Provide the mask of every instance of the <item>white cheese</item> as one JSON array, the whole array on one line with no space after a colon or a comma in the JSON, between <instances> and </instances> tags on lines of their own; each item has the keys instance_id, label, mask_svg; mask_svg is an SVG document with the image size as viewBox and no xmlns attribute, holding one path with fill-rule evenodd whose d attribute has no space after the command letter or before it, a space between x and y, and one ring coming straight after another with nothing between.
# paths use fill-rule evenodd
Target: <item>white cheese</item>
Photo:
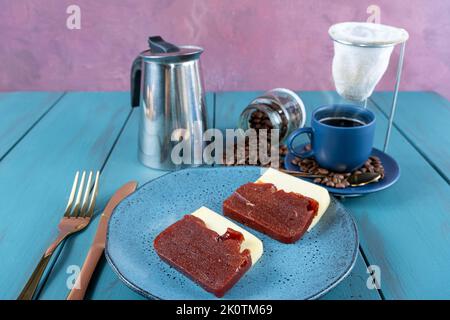
<instances>
[{"instance_id":1,"label":"white cheese","mask_svg":"<svg viewBox=\"0 0 450 320\"><path fill-rule=\"evenodd\" d=\"M330 197L328 192L325 188L309 182L271 168L269 168L264 173L256 182L271 183L277 187L277 189L281 189L287 192L294 192L316 200L319 204L318 212L308 229L309 232L319 221L328 207L330 202Z\"/></svg>"},{"instance_id":2,"label":"white cheese","mask_svg":"<svg viewBox=\"0 0 450 320\"><path fill-rule=\"evenodd\" d=\"M220 235L223 235L227 230L227 228L230 228L241 233L244 237L244 240L241 245L241 252L246 249L249 249L251 256L252 266L259 260L262 255L263 251L263 246L262 241L255 236L223 216L205 207L202 207L191 214L204 221L206 227L216 232Z\"/></svg>"}]
</instances>

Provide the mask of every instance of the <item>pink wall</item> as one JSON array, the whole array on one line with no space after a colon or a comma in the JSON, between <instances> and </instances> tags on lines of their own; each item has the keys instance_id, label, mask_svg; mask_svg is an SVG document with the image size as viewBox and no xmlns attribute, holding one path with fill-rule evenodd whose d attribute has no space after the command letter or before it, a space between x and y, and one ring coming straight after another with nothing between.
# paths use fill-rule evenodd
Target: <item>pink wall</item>
<instances>
[{"instance_id":1,"label":"pink wall","mask_svg":"<svg viewBox=\"0 0 450 320\"><path fill-rule=\"evenodd\" d=\"M265 89L282 86L302 90L333 89L331 74L332 44L327 35L328 27L333 23L350 20L365 21L368 16L365 9L373 3L381 7L381 23L403 27L409 31L410 37L407 47L402 90L434 90L450 98L450 45L448 40L450 36L450 0L339 0L129 0L69 0L0 0L0 91L19 90L128 90L130 63L139 51L146 49L146 36L159 34L178 44L196 44L204 47L203 66L207 90L242 90ZM66 26L66 9L71 3L81 7L81 30L69 30ZM392 89L395 68L391 68L377 89Z\"/></svg>"}]
</instances>

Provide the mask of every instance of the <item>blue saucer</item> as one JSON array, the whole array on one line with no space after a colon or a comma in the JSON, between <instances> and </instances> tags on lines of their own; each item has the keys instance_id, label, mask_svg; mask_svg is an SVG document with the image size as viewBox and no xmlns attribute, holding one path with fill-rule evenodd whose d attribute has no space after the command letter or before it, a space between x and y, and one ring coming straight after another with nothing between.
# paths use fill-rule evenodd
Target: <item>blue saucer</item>
<instances>
[{"instance_id":1,"label":"blue saucer","mask_svg":"<svg viewBox=\"0 0 450 320\"><path fill-rule=\"evenodd\" d=\"M378 182L372 183L364 186L356 187L349 187L344 189L340 189L326 186L319 184L327 189L331 193L335 195L350 197L359 196L383 190L391 186L399 179L400 175L400 169L396 161L392 157L385 153L373 147L372 156L376 156L379 157L385 170L385 175L383 179ZM293 154L289 153L285 158L285 169L295 171L300 171L300 168L297 166L292 164L291 162L295 157ZM307 180L311 181L314 179L303 178Z\"/></svg>"}]
</instances>

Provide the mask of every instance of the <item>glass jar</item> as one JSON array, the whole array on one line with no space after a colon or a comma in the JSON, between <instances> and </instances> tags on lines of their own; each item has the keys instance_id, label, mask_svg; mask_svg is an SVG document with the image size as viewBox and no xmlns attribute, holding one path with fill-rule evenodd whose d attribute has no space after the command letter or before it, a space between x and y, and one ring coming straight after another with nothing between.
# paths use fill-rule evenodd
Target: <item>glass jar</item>
<instances>
[{"instance_id":1,"label":"glass jar","mask_svg":"<svg viewBox=\"0 0 450 320\"><path fill-rule=\"evenodd\" d=\"M239 127L244 130L252 128L257 130L262 129L266 129L270 132L271 129L279 129L279 141L281 142L293 131L304 126L306 118L305 108L303 102L297 94L290 90L281 88L277 88L266 92L261 96L253 100L243 111L240 116L239 123Z\"/></svg>"}]
</instances>

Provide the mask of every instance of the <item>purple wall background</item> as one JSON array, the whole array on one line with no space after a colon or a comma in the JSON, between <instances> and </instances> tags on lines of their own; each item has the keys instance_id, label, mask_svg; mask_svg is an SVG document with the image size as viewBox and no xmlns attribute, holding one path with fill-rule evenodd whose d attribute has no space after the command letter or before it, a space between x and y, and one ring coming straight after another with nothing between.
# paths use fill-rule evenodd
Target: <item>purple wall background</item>
<instances>
[{"instance_id":1,"label":"purple wall background","mask_svg":"<svg viewBox=\"0 0 450 320\"><path fill-rule=\"evenodd\" d=\"M129 67L136 54L146 48L146 36L158 34L177 44L195 44L206 48L202 60L205 83L208 90L262 90L281 86L299 90L317 90L334 89L331 77L332 44L327 34L328 27L333 23L352 20L365 21L368 16L366 9L372 3L381 7L381 22L405 28L410 32L410 40L407 45L404 75L400 90L434 90L450 98L450 45L448 41L450 34L450 0L369 0L340 0L137 0L133 1L41 0L0 0L0 91L23 90L129 90ZM66 8L73 3L81 7L81 30L66 29ZM377 89L392 90L398 47L391 61L391 67Z\"/></svg>"}]
</instances>

